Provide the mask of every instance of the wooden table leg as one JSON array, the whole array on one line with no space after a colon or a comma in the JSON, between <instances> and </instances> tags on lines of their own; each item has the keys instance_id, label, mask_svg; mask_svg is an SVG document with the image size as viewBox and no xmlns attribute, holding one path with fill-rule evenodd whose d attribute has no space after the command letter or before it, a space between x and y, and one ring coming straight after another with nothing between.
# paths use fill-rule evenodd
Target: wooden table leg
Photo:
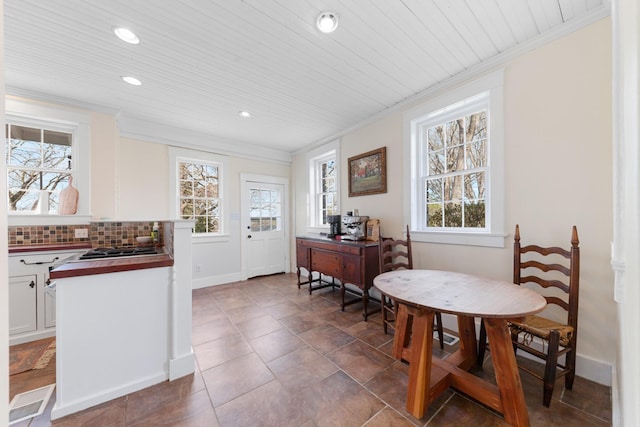
<instances>
[{"instance_id":1,"label":"wooden table leg","mask_svg":"<svg viewBox=\"0 0 640 427\"><path fill-rule=\"evenodd\" d=\"M409 364L409 381L407 395L406 409L414 416L419 419L424 416L430 390L430 383L432 360L433 334L433 326L434 312L430 310L405 307L409 314L413 315L411 335L411 353ZM405 306L401 305L400 309Z\"/></svg>"},{"instance_id":2,"label":"wooden table leg","mask_svg":"<svg viewBox=\"0 0 640 427\"><path fill-rule=\"evenodd\" d=\"M489 318L485 318L484 321L488 337L491 354L502 407L502 411L506 422L514 426L529 426L529 420L528 413L511 339L506 320L502 319Z\"/></svg>"}]
</instances>

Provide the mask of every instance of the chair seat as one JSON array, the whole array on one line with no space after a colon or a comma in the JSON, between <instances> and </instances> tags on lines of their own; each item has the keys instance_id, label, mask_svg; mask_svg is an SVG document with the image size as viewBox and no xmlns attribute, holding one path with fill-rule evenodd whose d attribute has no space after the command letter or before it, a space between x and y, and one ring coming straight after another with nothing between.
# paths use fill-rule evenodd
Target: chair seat
<instances>
[{"instance_id":1,"label":"chair seat","mask_svg":"<svg viewBox=\"0 0 640 427\"><path fill-rule=\"evenodd\" d=\"M568 346L574 333L574 329L572 326L561 324L549 319L533 315L525 318L523 322L509 322L509 327L513 332L529 334L531 336L535 336L548 341L551 330L556 330L559 332L560 344L564 347Z\"/></svg>"}]
</instances>

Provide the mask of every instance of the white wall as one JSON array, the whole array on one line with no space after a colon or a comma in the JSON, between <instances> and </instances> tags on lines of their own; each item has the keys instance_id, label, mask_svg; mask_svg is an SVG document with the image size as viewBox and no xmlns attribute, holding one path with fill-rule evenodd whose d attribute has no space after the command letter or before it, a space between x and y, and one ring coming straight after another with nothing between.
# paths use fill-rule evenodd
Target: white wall
<instances>
[{"instance_id":1,"label":"white wall","mask_svg":"<svg viewBox=\"0 0 640 427\"><path fill-rule=\"evenodd\" d=\"M168 150L166 145L143 141L121 138L117 144L116 178L117 184L116 189L117 209L115 215L117 219L146 220L172 218L169 211L168 175L169 176Z\"/></svg>"},{"instance_id":2,"label":"white wall","mask_svg":"<svg viewBox=\"0 0 640 427\"><path fill-rule=\"evenodd\" d=\"M571 226L577 225L580 237L582 258L578 350L578 374L606 384L611 383L610 366L615 363L616 339L612 326L615 322L616 310L613 300L613 277L609 261L610 243L612 239L611 96L611 52L610 19L604 19L588 27L505 63L505 157L506 231L512 234L516 223L520 224L523 241L533 240L542 245L569 245ZM341 138L341 213L358 207L360 214L380 219L382 235L400 237L405 227L403 205L402 111L397 111ZM414 243L414 262L417 267L443 269L473 273L511 281L512 269L512 237L508 236L504 249L438 244ZM346 158L383 146L387 146L387 194L348 198ZM296 209L296 232L302 233L306 224L306 201L308 188L304 153L299 153L294 162ZM409 109L428 100L424 98L405 107Z\"/></svg>"},{"instance_id":3,"label":"white wall","mask_svg":"<svg viewBox=\"0 0 640 427\"><path fill-rule=\"evenodd\" d=\"M613 394L613 425L632 426L640 425L640 343L636 329L640 323L640 267L638 263L640 251L640 149L640 6L637 0L614 0L612 8L614 89L613 115L614 119L614 244L612 250L612 265L616 273L614 295L619 308L617 328L619 347Z\"/></svg>"},{"instance_id":4,"label":"white wall","mask_svg":"<svg viewBox=\"0 0 640 427\"><path fill-rule=\"evenodd\" d=\"M116 199L116 162L118 133L115 118L109 115L100 113L91 113L91 120L91 188L91 213L93 218L113 219L116 215L117 204Z\"/></svg>"},{"instance_id":5,"label":"white wall","mask_svg":"<svg viewBox=\"0 0 640 427\"><path fill-rule=\"evenodd\" d=\"M248 173L281 177L289 180L290 172L290 165L222 155L224 159L224 192L225 238L212 240L194 238L192 251L193 283L195 288L232 282L242 279L240 228L240 173ZM169 211L169 146L164 144L123 138L118 145L117 167L115 172L117 177L117 219L137 219L141 220L174 218L173 213ZM198 158L199 151L193 151L193 157Z\"/></svg>"}]
</instances>

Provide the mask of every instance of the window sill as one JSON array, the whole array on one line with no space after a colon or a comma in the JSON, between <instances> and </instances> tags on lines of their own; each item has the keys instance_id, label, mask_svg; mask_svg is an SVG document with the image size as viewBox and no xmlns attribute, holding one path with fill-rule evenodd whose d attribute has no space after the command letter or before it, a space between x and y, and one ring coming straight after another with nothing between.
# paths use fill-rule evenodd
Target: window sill
<instances>
[{"instance_id":1,"label":"window sill","mask_svg":"<svg viewBox=\"0 0 640 427\"><path fill-rule=\"evenodd\" d=\"M474 246L504 248L507 234L503 233L485 233L438 231L418 231L411 230L411 241L444 244L448 244Z\"/></svg>"},{"instance_id":2,"label":"window sill","mask_svg":"<svg viewBox=\"0 0 640 427\"><path fill-rule=\"evenodd\" d=\"M89 224L91 220L91 215L60 215L34 214L14 215L8 214L7 221L9 226L22 226L55 225L66 225Z\"/></svg>"},{"instance_id":3,"label":"window sill","mask_svg":"<svg viewBox=\"0 0 640 427\"><path fill-rule=\"evenodd\" d=\"M309 234L313 234L326 233L330 230L328 226L308 226L306 229L306 233Z\"/></svg>"}]
</instances>

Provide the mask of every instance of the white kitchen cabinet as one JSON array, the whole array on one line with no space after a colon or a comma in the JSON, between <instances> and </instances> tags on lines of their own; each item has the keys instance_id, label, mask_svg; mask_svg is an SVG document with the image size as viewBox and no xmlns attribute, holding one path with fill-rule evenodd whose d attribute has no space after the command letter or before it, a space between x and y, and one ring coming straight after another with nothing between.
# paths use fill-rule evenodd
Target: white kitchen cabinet
<instances>
[{"instance_id":1,"label":"white kitchen cabinet","mask_svg":"<svg viewBox=\"0 0 640 427\"><path fill-rule=\"evenodd\" d=\"M9 298L11 302L11 307L15 308L10 309L9 330L10 335L13 335L35 331L37 328L37 319L36 284L37 276L35 275L17 276L9 277Z\"/></svg>"},{"instance_id":2,"label":"white kitchen cabinet","mask_svg":"<svg viewBox=\"0 0 640 427\"><path fill-rule=\"evenodd\" d=\"M69 259L77 256L86 251L74 249L69 250L44 251L15 253L9 254L9 281L10 285L9 300L10 335L10 345L13 345L45 338L55 336L56 315L55 308L55 291L47 290L50 268L59 265Z\"/></svg>"}]
</instances>

